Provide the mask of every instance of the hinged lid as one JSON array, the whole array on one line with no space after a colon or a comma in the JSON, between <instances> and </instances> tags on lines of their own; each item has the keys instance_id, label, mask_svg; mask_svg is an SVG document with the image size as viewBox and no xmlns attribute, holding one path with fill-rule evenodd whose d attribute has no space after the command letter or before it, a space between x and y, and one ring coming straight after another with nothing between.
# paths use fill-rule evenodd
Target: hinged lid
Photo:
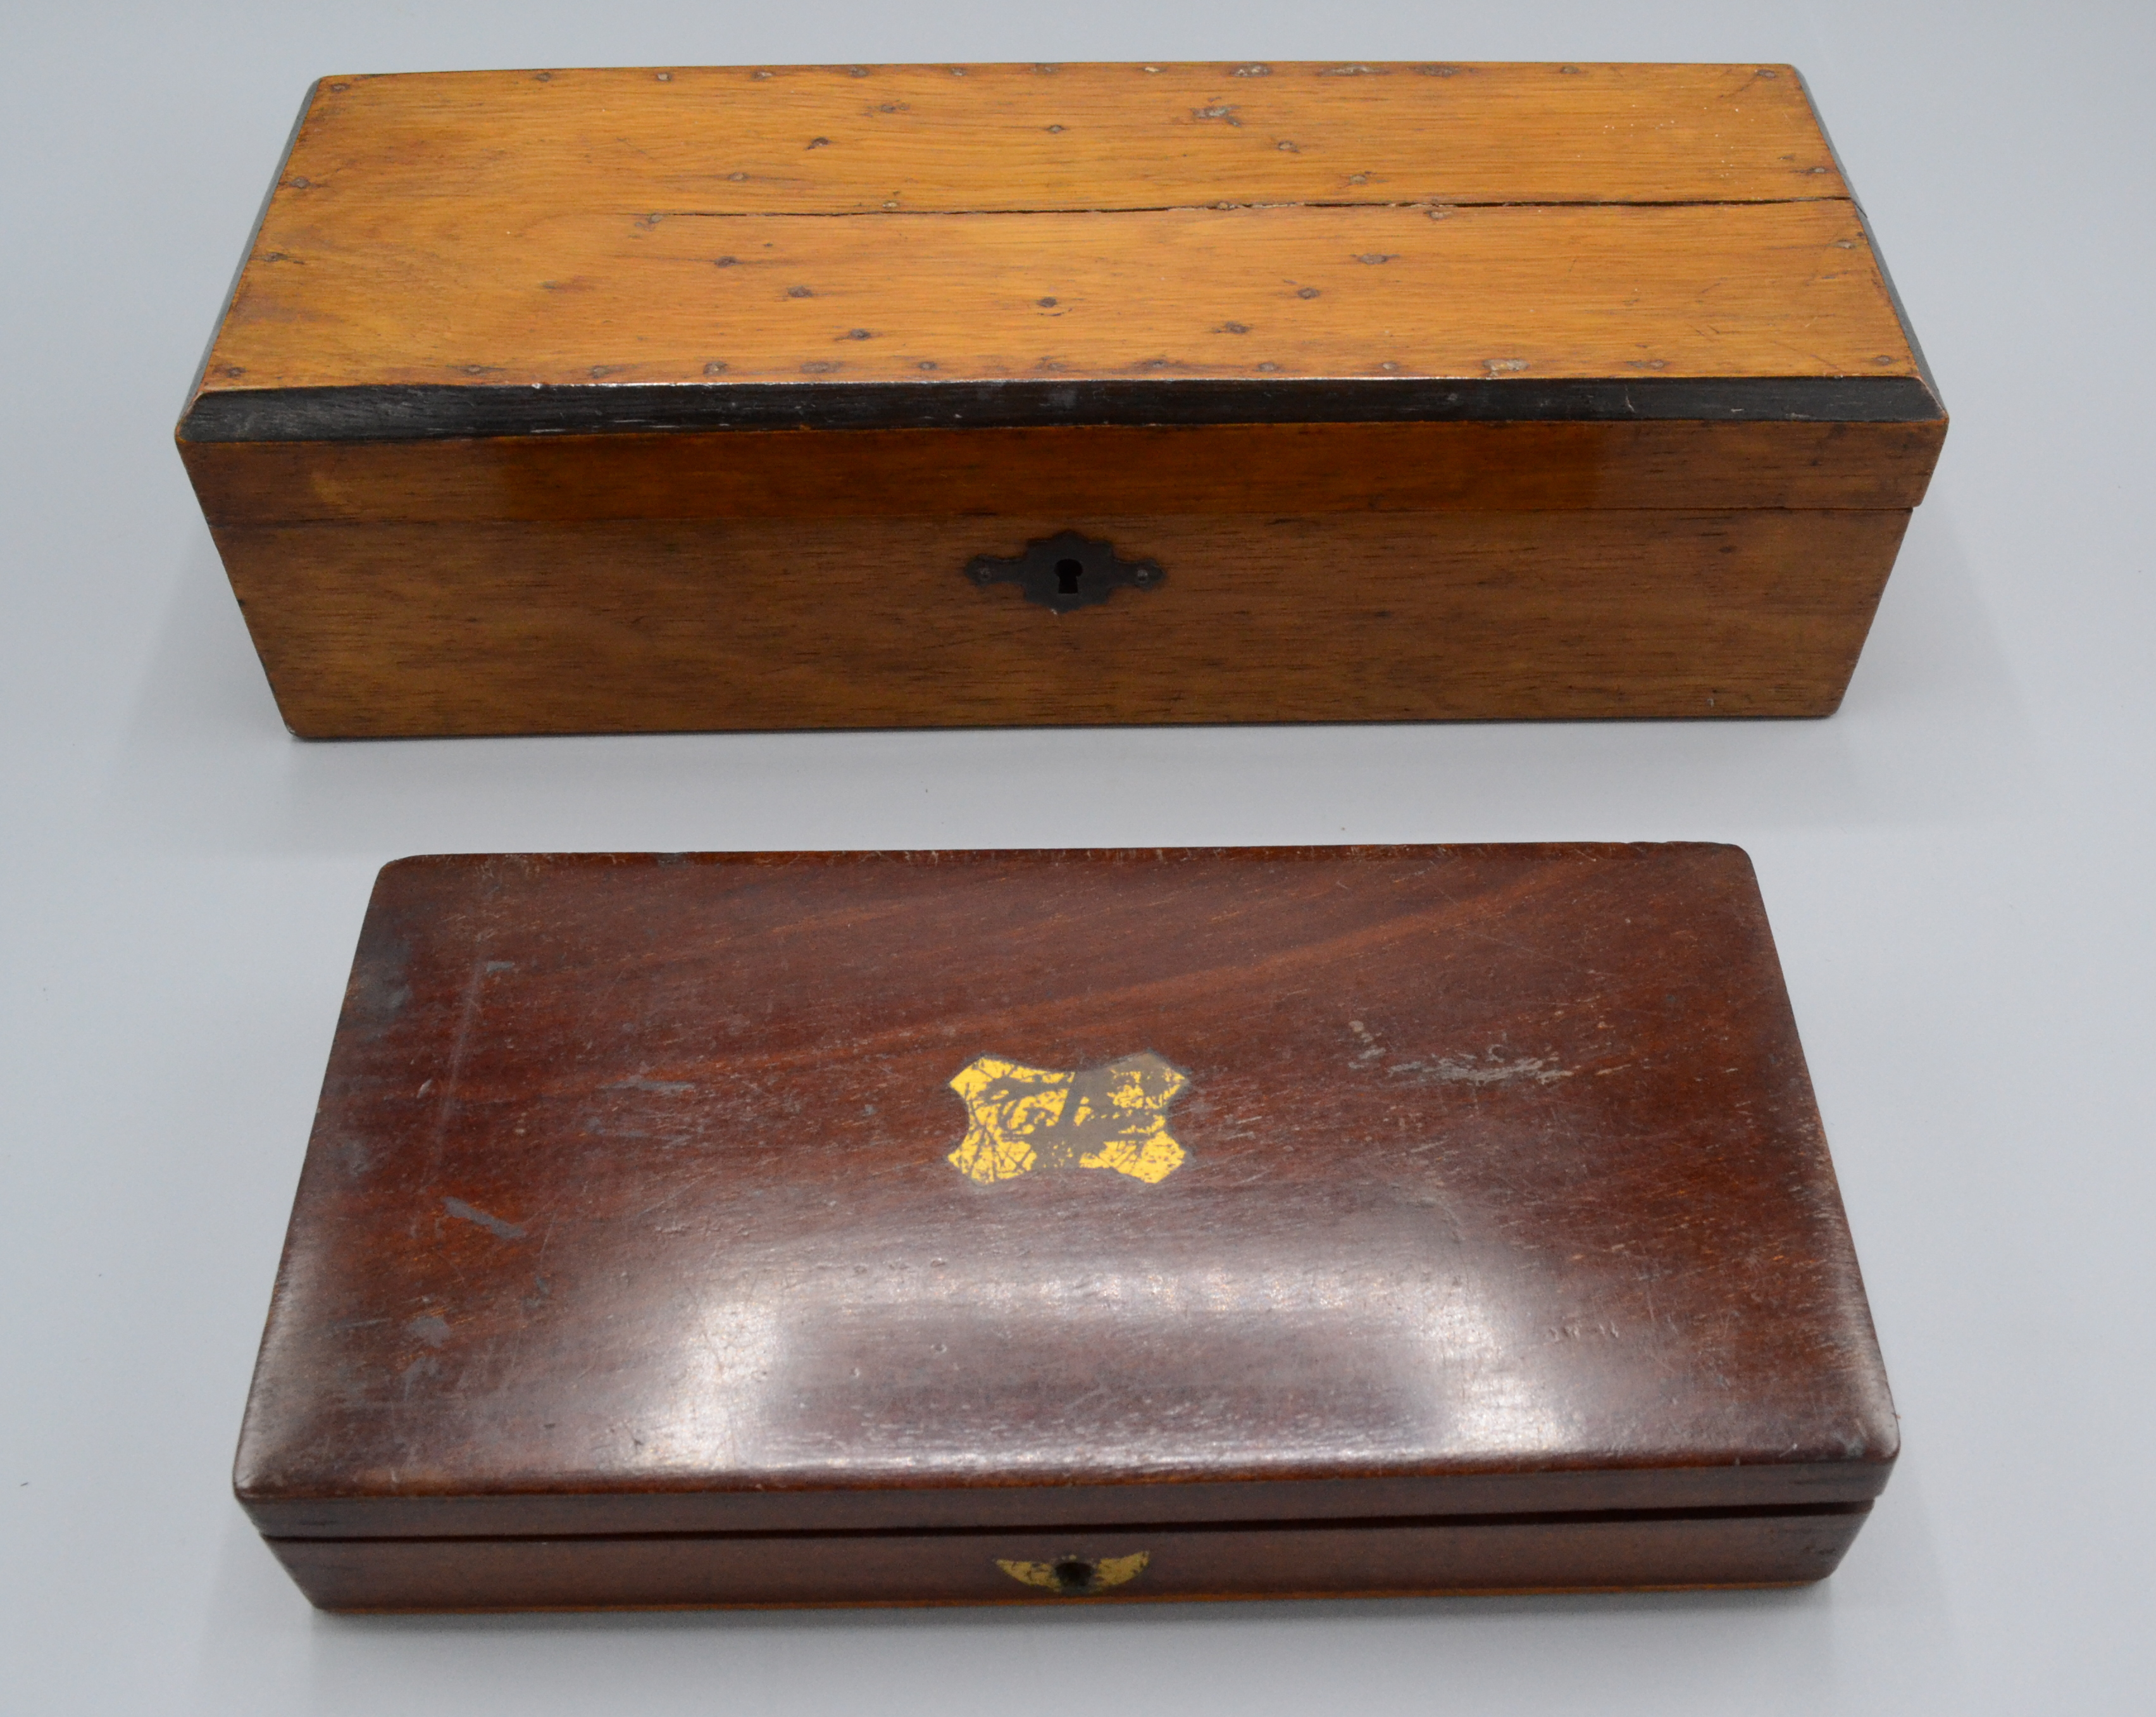
<instances>
[{"instance_id":1,"label":"hinged lid","mask_svg":"<svg viewBox=\"0 0 2156 1717\"><path fill-rule=\"evenodd\" d=\"M307 1159L239 1455L238 1488L265 1532L298 1536L740 1530L1369 1518L1616 1509L1783 1508L1861 1502L1885 1483L1897 1430L1816 1112L1749 864L1735 848L1678 846L409 860L384 871L368 914Z\"/></svg>"},{"instance_id":2,"label":"hinged lid","mask_svg":"<svg viewBox=\"0 0 2156 1717\"><path fill-rule=\"evenodd\" d=\"M181 432L190 440L373 439L715 428L1671 419L1929 422L1943 415L1853 201L1794 70L1787 66L1281 64L979 65L505 72L326 79L315 87Z\"/></svg>"}]
</instances>

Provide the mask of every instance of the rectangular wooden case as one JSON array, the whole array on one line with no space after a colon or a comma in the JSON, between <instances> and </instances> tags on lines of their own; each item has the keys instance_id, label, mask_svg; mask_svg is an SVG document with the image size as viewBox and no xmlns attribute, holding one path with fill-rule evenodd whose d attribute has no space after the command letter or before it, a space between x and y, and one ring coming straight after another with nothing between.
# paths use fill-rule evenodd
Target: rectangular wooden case
<instances>
[{"instance_id":1,"label":"rectangular wooden case","mask_svg":"<svg viewBox=\"0 0 2156 1717\"><path fill-rule=\"evenodd\" d=\"M418 859L388 867L369 910L299 1192L236 1463L239 1499L310 1599L343 1609L1011 1601L1775 1584L1816 1581L1835 1567L1889 1475L1898 1435L1832 1172L1749 862L1727 846L1594 846Z\"/></svg>"},{"instance_id":2,"label":"rectangular wooden case","mask_svg":"<svg viewBox=\"0 0 2156 1717\"><path fill-rule=\"evenodd\" d=\"M286 722L313 737L979 724L1822 715L1837 707L1947 422L1866 224L1789 66L1280 64L567 70L329 78L311 92L178 433L181 449Z\"/></svg>"}]
</instances>

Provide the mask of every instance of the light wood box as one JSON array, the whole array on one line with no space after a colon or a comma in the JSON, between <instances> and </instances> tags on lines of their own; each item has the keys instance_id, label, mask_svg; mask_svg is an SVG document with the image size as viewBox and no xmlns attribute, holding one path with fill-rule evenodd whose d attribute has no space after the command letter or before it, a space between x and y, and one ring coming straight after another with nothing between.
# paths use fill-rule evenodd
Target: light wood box
<instances>
[{"instance_id":1,"label":"light wood box","mask_svg":"<svg viewBox=\"0 0 2156 1717\"><path fill-rule=\"evenodd\" d=\"M178 433L183 455L287 723L307 737L994 724L1825 715L1839 704L1947 420L1859 210L1794 69L1786 66L1273 64L569 69L327 79L314 87ZM996 567L1044 543L1031 589Z\"/></svg>"}]
</instances>

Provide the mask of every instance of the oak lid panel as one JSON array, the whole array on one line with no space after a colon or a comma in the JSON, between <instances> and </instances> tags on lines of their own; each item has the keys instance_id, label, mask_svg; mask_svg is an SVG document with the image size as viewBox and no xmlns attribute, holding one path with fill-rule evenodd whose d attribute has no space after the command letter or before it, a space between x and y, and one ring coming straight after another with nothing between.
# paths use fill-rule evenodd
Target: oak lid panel
<instances>
[{"instance_id":1,"label":"oak lid panel","mask_svg":"<svg viewBox=\"0 0 2156 1717\"><path fill-rule=\"evenodd\" d=\"M1910 377L1917 373L1851 205L1827 201L1798 204L1495 208L1450 210L1281 208L880 219L869 244L855 222L808 218L651 219L535 207L518 213L502 251L454 204L378 229L341 217L295 233L282 262L244 285L219 347L214 384L296 388L458 382L522 388L594 383L906 382L1106 377L1440 378Z\"/></svg>"},{"instance_id":2,"label":"oak lid panel","mask_svg":"<svg viewBox=\"0 0 2156 1717\"><path fill-rule=\"evenodd\" d=\"M1758 65L1269 64L1246 62L559 69L325 78L316 88L264 235L275 249L285 213L308 202L355 206L450 199L484 207L561 199L623 213L811 213L1099 210L1257 203L1760 201L1847 194L1793 68Z\"/></svg>"},{"instance_id":3,"label":"oak lid panel","mask_svg":"<svg viewBox=\"0 0 2156 1717\"><path fill-rule=\"evenodd\" d=\"M1586 417L1929 421L1941 414L1794 72L1758 66L1280 66L924 67L464 74L325 80L304 118L182 429L189 440L342 439L785 426L851 428Z\"/></svg>"}]
</instances>

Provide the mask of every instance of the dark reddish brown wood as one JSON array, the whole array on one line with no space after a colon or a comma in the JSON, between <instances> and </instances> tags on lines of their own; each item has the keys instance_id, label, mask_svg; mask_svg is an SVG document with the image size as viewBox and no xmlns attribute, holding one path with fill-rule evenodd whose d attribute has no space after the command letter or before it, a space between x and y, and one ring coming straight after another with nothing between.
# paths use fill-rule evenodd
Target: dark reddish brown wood
<instances>
[{"instance_id":1,"label":"dark reddish brown wood","mask_svg":"<svg viewBox=\"0 0 2156 1717\"><path fill-rule=\"evenodd\" d=\"M1863 1523L1869 1505L1801 1514L1476 1522L1018 1535L906 1535L783 1540L713 1536L552 1540L272 1540L274 1552L312 1601L328 1609L393 1611L922 1603L1081 1603L1225 1597L1291 1597L1743 1586L1808 1583L1831 1574ZM1140 1555L1147 1560L1126 1584L1070 1596L1012 1578L998 1565Z\"/></svg>"},{"instance_id":2,"label":"dark reddish brown wood","mask_svg":"<svg viewBox=\"0 0 2156 1717\"><path fill-rule=\"evenodd\" d=\"M239 1452L239 1493L267 1535L355 1545L281 1550L319 1601L346 1606L969 1599L942 1550L850 1585L816 1534L960 1529L1045 1560L1079 1543L1234 1523L1275 1531L1151 1586L1162 1594L1779 1581L1826 1571L1856 1517L1794 1528L1656 1524L1641 1513L1861 1505L1887 1480L1896 1427L1803 1062L1749 864L1734 848L1686 846L1062 853L419 859L388 868L368 912ZM1130 1153L1117 1169L1100 1121L1074 1122L1069 1164L1044 1134L1032 1169L983 1185L970 1124L1029 1149L988 1104L1031 1069L1128 1074ZM776 1536L669 1549L440 1546L445 1540L750 1532ZM1573 1552L1491 1550L1500 1521L1535 1514L1549 1533L1594 1526ZM1385 1525L1389 1561L1320 1547Z\"/></svg>"}]
</instances>

